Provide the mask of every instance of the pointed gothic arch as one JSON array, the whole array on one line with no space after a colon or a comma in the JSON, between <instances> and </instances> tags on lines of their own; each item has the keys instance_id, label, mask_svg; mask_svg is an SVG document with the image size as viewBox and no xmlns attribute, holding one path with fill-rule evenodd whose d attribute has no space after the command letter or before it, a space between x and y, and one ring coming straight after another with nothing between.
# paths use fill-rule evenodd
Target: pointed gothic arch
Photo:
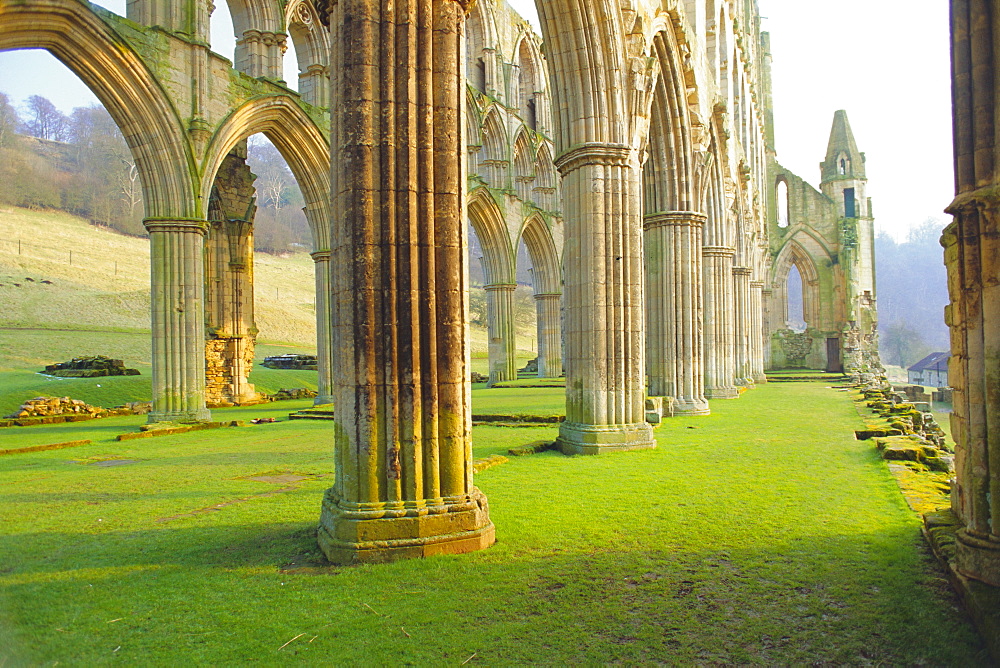
<instances>
[{"instance_id":1,"label":"pointed gothic arch","mask_svg":"<svg viewBox=\"0 0 1000 668\"><path fill-rule=\"evenodd\" d=\"M267 136L286 160L302 191L306 204L307 215L313 235L314 250L330 250L330 242L329 149L326 137L292 97L267 97L252 100L232 112L222 124L213 139L203 170L201 184L202 198L206 201L219 167L227 154L239 141L259 132Z\"/></svg>"},{"instance_id":2,"label":"pointed gothic arch","mask_svg":"<svg viewBox=\"0 0 1000 668\"><path fill-rule=\"evenodd\" d=\"M469 194L467 204L468 220L480 241L483 253L484 280L487 285L496 284L515 284L515 267L514 250L511 246L507 229L502 212L488 189L480 187Z\"/></svg>"}]
</instances>

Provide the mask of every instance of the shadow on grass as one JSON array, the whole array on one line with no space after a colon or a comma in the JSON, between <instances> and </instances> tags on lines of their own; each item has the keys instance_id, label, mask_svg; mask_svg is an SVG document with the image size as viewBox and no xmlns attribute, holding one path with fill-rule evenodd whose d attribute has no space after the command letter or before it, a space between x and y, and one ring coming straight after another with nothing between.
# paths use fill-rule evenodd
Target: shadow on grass
<instances>
[{"instance_id":1,"label":"shadow on grass","mask_svg":"<svg viewBox=\"0 0 1000 668\"><path fill-rule=\"evenodd\" d=\"M947 588L933 572L915 577L913 528L901 527L879 534L809 537L770 543L751 549L671 544L665 535L658 550L646 547L526 546L499 544L482 553L361 567L325 567L315 543L315 524L292 522L254 525L171 528L90 536L64 532L28 534L0 539L0 553L48 555L46 559L3 569L7 601L34 601L44 592L101 619L112 615L166 621L181 601L216 600L238 580L240 595L225 594L227 608L213 611L214 624L222 628L239 620L255 629L255 640L240 649L245 661L289 638L292 627L323 639L299 650L303 656L344 660L408 655L423 661L476 654L482 661L498 663L544 661L770 663L830 662L858 664L879 663L986 664L982 646L960 619L943 613L953 602ZM79 602L77 593L81 584L100 587L106 598ZM230 650L201 639L210 656L227 657ZM90 629L111 644L121 627ZM297 622L286 631L278 618Z\"/></svg>"}]
</instances>

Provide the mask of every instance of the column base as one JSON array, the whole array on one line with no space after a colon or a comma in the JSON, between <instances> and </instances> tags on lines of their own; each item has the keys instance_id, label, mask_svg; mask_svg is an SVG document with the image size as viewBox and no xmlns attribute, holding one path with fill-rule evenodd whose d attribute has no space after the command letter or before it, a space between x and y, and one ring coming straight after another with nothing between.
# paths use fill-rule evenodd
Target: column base
<instances>
[{"instance_id":1,"label":"column base","mask_svg":"<svg viewBox=\"0 0 1000 668\"><path fill-rule=\"evenodd\" d=\"M752 378L752 381L757 384L766 384L767 382L766 375L762 372L760 373L755 373Z\"/></svg>"},{"instance_id":2,"label":"column base","mask_svg":"<svg viewBox=\"0 0 1000 668\"><path fill-rule=\"evenodd\" d=\"M1000 540L982 534L969 532L968 529L960 529L956 536L955 568L963 575L986 583L991 585L1000 587Z\"/></svg>"},{"instance_id":3,"label":"column base","mask_svg":"<svg viewBox=\"0 0 1000 668\"><path fill-rule=\"evenodd\" d=\"M211 413L208 408L204 408L193 411L152 412L148 414L147 423L150 424L160 422L187 423L196 422L211 422Z\"/></svg>"},{"instance_id":4,"label":"column base","mask_svg":"<svg viewBox=\"0 0 1000 668\"><path fill-rule=\"evenodd\" d=\"M318 395L314 400L314 406L328 405L332 405L334 402L334 397L331 395Z\"/></svg>"},{"instance_id":5,"label":"column base","mask_svg":"<svg viewBox=\"0 0 1000 668\"><path fill-rule=\"evenodd\" d=\"M708 402L704 400L686 401L682 399L675 399L674 406L674 416L686 416L709 415L710 411Z\"/></svg>"},{"instance_id":6,"label":"column base","mask_svg":"<svg viewBox=\"0 0 1000 668\"><path fill-rule=\"evenodd\" d=\"M706 399L731 399L739 397L739 390L734 386L732 387L706 388L705 393Z\"/></svg>"},{"instance_id":7,"label":"column base","mask_svg":"<svg viewBox=\"0 0 1000 668\"><path fill-rule=\"evenodd\" d=\"M655 448L656 444L651 425L647 423L604 425L591 425L563 422L560 426L560 431L557 443L563 454L598 454L608 452Z\"/></svg>"},{"instance_id":8,"label":"column base","mask_svg":"<svg viewBox=\"0 0 1000 668\"><path fill-rule=\"evenodd\" d=\"M748 377L746 378L738 378L734 381L736 386L751 389L755 387L755 383L753 378Z\"/></svg>"},{"instance_id":9,"label":"column base","mask_svg":"<svg viewBox=\"0 0 1000 668\"><path fill-rule=\"evenodd\" d=\"M319 545L330 562L339 565L367 563L381 563L440 554L460 554L484 549L495 543L495 528L490 520L486 497L476 488L471 495L440 500L435 504L408 502L397 504L348 504L338 500L331 488L325 494L317 537Z\"/></svg>"}]
</instances>

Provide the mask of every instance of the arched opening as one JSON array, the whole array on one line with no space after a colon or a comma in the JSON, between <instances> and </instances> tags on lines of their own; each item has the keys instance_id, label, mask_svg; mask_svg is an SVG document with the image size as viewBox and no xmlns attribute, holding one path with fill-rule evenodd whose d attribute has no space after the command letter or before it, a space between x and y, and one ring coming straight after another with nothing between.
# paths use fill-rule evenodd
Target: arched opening
<instances>
[{"instance_id":1,"label":"arched opening","mask_svg":"<svg viewBox=\"0 0 1000 668\"><path fill-rule=\"evenodd\" d=\"M507 187L507 170L509 163L507 155L508 140L506 130L501 120L500 114L495 107L489 110L483 123L481 133L482 148L479 153L479 175L493 188L503 189Z\"/></svg>"},{"instance_id":2,"label":"arched opening","mask_svg":"<svg viewBox=\"0 0 1000 668\"><path fill-rule=\"evenodd\" d=\"M532 339L535 343L532 351L537 351L534 368L538 376L553 378L563 375L562 340L562 290L561 273L556 248L550 229L541 217L535 215L528 220L522 232L517 259L519 268L518 281L520 291L526 268L531 289L531 293L525 292L525 296L533 299L534 307L525 312L521 318L525 326L534 327Z\"/></svg>"},{"instance_id":3,"label":"arched opening","mask_svg":"<svg viewBox=\"0 0 1000 668\"><path fill-rule=\"evenodd\" d=\"M467 18L465 23L466 33L465 43L466 47L466 75L469 82L476 90L487 92L487 67L485 50L487 46L486 39L486 28L483 13L483 3L477 3Z\"/></svg>"},{"instance_id":4,"label":"arched opening","mask_svg":"<svg viewBox=\"0 0 1000 668\"><path fill-rule=\"evenodd\" d=\"M785 327L796 332L804 332L809 324L805 321L804 307L804 298L802 277L797 265L792 263L786 281L786 312Z\"/></svg>"},{"instance_id":5,"label":"arched opening","mask_svg":"<svg viewBox=\"0 0 1000 668\"><path fill-rule=\"evenodd\" d=\"M532 202L533 189L536 178L534 172L534 162L533 158L534 152L526 132L522 131L517 134L513 149L514 179L515 190L519 199L525 203Z\"/></svg>"},{"instance_id":6,"label":"arched opening","mask_svg":"<svg viewBox=\"0 0 1000 668\"><path fill-rule=\"evenodd\" d=\"M328 107L330 103L329 72L330 39L328 29L324 27L312 4L304 1L290 3L286 8L286 23L290 38L284 61L284 76L289 85L298 90L304 101L319 107Z\"/></svg>"},{"instance_id":7,"label":"arched opening","mask_svg":"<svg viewBox=\"0 0 1000 668\"><path fill-rule=\"evenodd\" d=\"M777 222L778 228L787 228L789 225L789 210L788 187L786 180L784 178L780 178L777 183L776 188L776 202Z\"/></svg>"},{"instance_id":8,"label":"arched opening","mask_svg":"<svg viewBox=\"0 0 1000 668\"><path fill-rule=\"evenodd\" d=\"M481 188L471 194L468 203L468 233L470 253L470 281L473 285L481 279L482 292L470 289L470 310L474 322L479 321L486 329L487 374L489 385L517 378L515 349L516 329L514 302L516 288L515 261L503 216L488 190ZM472 344L473 354L482 353L482 345L477 346L474 338ZM479 271L474 273L473 268L478 264Z\"/></svg>"},{"instance_id":9,"label":"arched opening","mask_svg":"<svg viewBox=\"0 0 1000 668\"><path fill-rule=\"evenodd\" d=\"M519 88L517 92L519 113L526 126L533 130L537 130L536 92L541 91L541 72L536 60L527 36L521 40L518 48Z\"/></svg>"}]
</instances>

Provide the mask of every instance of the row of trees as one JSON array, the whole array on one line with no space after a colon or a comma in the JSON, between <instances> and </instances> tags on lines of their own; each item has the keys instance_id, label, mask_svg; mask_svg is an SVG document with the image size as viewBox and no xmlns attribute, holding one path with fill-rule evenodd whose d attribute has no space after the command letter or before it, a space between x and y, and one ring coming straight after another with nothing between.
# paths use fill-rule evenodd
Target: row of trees
<instances>
[{"instance_id":1,"label":"row of trees","mask_svg":"<svg viewBox=\"0 0 1000 668\"><path fill-rule=\"evenodd\" d=\"M127 234L144 236L142 189L138 170L123 136L111 116L102 106L77 107L67 117L49 100L41 96L30 96L19 113L4 93L0 93L0 203L29 208L59 209ZM255 247L259 251L278 252L311 248L311 234L302 208L304 204L299 188L287 164L275 147L260 134L248 140L248 165L257 176L258 211L255 226Z\"/></svg>"}]
</instances>

